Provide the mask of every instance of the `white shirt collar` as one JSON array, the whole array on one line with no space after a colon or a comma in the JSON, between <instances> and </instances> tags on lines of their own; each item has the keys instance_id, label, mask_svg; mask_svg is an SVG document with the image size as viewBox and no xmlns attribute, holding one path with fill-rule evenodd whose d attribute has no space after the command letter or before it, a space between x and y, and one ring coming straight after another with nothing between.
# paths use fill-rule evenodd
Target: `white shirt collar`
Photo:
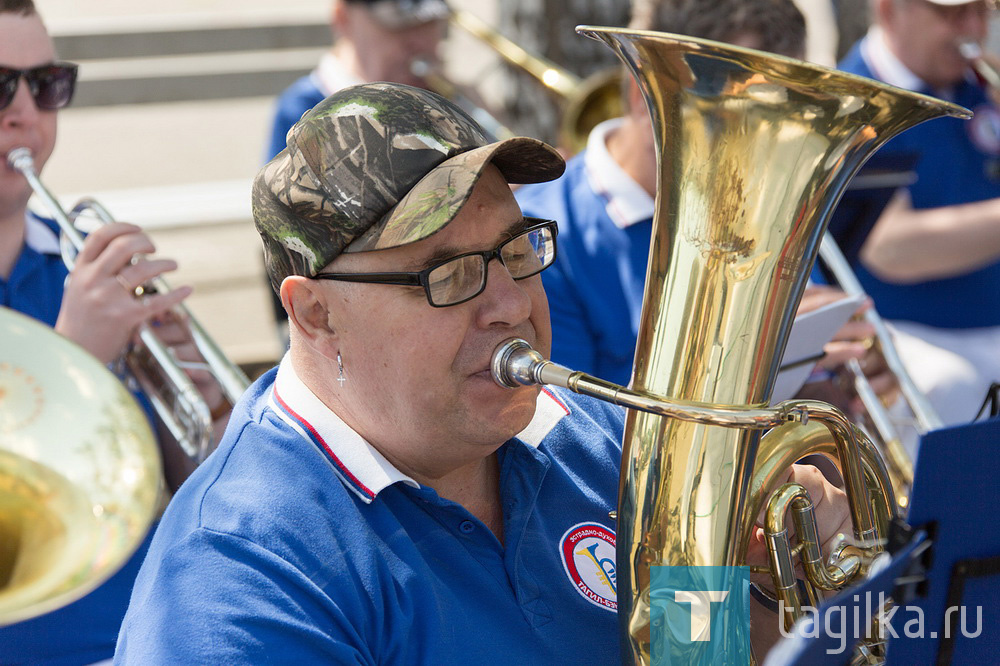
<instances>
[{"instance_id":1,"label":"white shirt collar","mask_svg":"<svg viewBox=\"0 0 1000 666\"><path fill-rule=\"evenodd\" d=\"M600 123L589 134L585 157L585 171L590 185L594 192L604 199L607 213L616 226L623 229L635 224L652 218L654 213L654 199L630 176L621 167L608 152L606 141L609 134L621 127L624 122L624 118L614 118Z\"/></svg>"},{"instance_id":2,"label":"white shirt collar","mask_svg":"<svg viewBox=\"0 0 1000 666\"><path fill-rule=\"evenodd\" d=\"M350 73L332 52L328 51L323 54L317 67L311 74L313 81L324 95L328 96L347 87L363 83L363 81Z\"/></svg>"},{"instance_id":3,"label":"white shirt collar","mask_svg":"<svg viewBox=\"0 0 1000 666\"><path fill-rule=\"evenodd\" d=\"M925 89L929 86L918 76L911 71L906 66L890 49L884 30L877 26L872 26L863 40L861 46L862 55L874 75L884 82L903 89L916 91Z\"/></svg>"},{"instance_id":4,"label":"white shirt collar","mask_svg":"<svg viewBox=\"0 0 1000 666\"><path fill-rule=\"evenodd\" d=\"M377 450L323 403L298 377L291 362L290 355L286 354L280 364L268 405L278 416L322 452L341 481L365 502L369 503L385 488L397 482L402 482L413 487L420 487L417 482L396 468ZM542 390L539 395L535 414L530 425L516 437L531 447L537 447L544 438L569 411L567 407L549 392Z\"/></svg>"},{"instance_id":5,"label":"white shirt collar","mask_svg":"<svg viewBox=\"0 0 1000 666\"><path fill-rule=\"evenodd\" d=\"M60 251L59 237L51 228L30 212L27 212L25 218L25 235L24 242L27 247L40 254L59 255Z\"/></svg>"}]
</instances>

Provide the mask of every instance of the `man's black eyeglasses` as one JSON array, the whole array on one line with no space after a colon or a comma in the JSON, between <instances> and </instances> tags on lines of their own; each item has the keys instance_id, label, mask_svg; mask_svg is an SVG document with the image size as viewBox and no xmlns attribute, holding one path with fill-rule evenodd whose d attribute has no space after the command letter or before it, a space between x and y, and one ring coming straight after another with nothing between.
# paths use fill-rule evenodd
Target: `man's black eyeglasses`
<instances>
[{"instance_id":1,"label":"man's black eyeglasses","mask_svg":"<svg viewBox=\"0 0 1000 666\"><path fill-rule=\"evenodd\" d=\"M415 286L423 286L429 305L436 307L452 306L471 300L483 292L486 286L488 262L495 258L507 269L513 279L520 280L537 274L552 264L556 254L555 237L558 231L554 221L526 217L527 227L515 236L505 241L493 250L467 253L450 258L418 272L364 273L319 273L313 279Z\"/></svg>"},{"instance_id":2,"label":"man's black eyeglasses","mask_svg":"<svg viewBox=\"0 0 1000 666\"><path fill-rule=\"evenodd\" d=\"M78 66L72 63L59 62L22 70L0 66L0 111L11 104L16 93L20 78L23 76L38 108L44 110L55 110L65 107L71 101L75 88Z\"/></svg>"}]
</instances>

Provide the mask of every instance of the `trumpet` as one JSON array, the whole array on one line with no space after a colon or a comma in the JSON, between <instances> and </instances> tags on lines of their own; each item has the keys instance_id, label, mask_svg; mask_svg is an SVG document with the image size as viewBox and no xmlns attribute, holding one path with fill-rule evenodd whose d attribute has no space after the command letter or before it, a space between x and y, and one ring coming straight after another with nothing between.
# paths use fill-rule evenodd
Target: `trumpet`
<instances>
[{"instance_id":1,"label":"trumpet","mask_svg":"<svg viewBox=\"0 0 1000 666\"><path fill-rule=\"evenodd\" d=\"M149 399L158 417L188 458L197 465L211 452L213 436L212 412L195 385L173 353L144 323L138 330L139 341L125 356L125 362L132 377ZM30 149L19 147L7 153L7 163L25 177L35 194L46 206L70 246L63 254L63 259L69 269L73 268L75 254L83 248L84 238L73 222L82 214L90 212L103 224L116 222L105 207L92 199L83 199L67 214L53 195L40 181ZM176 307L177 313L185 319L194 343L205 361L207 369L220 386L228 404L233 405L251 383L243 371L229 360L182 303ZM136 293L164 293L170 290L163 278L156 278L139 288ZM60 243L65 251L67 243Z\"/></svg>"},{"instance_id":2,"label":"trumpet","mask_svg":"<svg viewBox=\"0 0 1000 666\"><path fill-rule=\"evenodd\" d=\"M903 446L899 432L885 406L873 390L857 360L852 359L845 364L856 391L865 408L871 427L878 436L900 507L904 509L908 502L908 491L913 482L914 466L912 458ZM891 333L875 309L869 309L864 314L866 321L874 328L876 341L890 371L895 376L904 400L914 417L914 427L921 434L943 427L940 418L925 396L916 386L905 367L894 344ZM836 279L840 286L848 296L864 296L865 292L846 258L830 234L826 232L820 246L820 258Z\"/></svg>"},{"instance_id":3,"label":"trumpet","mask_svg":"<svg viewBox=\"0 0 1000 666\"><path fill-rule=\"evenodd\" d=\"M1000 93L1000 73L989 63L984 59L982 47L977 41L970 39L962 39L957 45L960 53L990 89L996 93Z\"/></svg>"}]
</instances>

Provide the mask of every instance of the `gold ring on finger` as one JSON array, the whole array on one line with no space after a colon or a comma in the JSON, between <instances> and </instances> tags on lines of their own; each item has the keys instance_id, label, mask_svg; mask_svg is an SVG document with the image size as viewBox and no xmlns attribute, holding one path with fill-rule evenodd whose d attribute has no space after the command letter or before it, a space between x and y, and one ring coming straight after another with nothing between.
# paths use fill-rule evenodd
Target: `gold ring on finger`
<instances>
[{"instance_id":1,"label":"gold ring on finger","mask_svg":"<svg viewBox=\"0 0 1000 666\"><path fill-rule=\"evenodd\" d=\"M125 290L129 294L134 297L140 297L143 293L142 285L134 287L129 284L128 280L124 278L122 274L120 272L114 276L118 282Z\"/></svg>"}]
</instances>

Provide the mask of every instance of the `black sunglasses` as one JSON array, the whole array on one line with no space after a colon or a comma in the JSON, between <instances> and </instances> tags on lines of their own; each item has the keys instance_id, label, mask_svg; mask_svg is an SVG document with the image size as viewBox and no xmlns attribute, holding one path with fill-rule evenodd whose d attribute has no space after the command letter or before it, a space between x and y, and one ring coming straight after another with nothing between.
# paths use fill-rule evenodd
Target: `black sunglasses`
<instances>
[{"instance_id":1,"label":"black sunglasses","mask_svg":"<svg viewBox=\"0 0 1000 666\"><path fill-rule=\"evenodd\" d=\"M16 93L20 78L24 78L38 108L44 110L55 110L65 107L71 100L75 89L78 67L75 63L59 62L26 69L16 69L0 65L0 111L11 104Z\"/></svg>"},{"instance_id":2,"label":"black sunglasses","mask_svg":"<svg viewBox=\"0 0 1000 666\"><path fill-rule=\"evenodd\" d=\"M536 275L552 264L555 258L557 226L555 221L524 217L527 227L492 250L462 254L445 260L418 272L362 273L322 273L315 275L312 279L414 286L422 286L429 304L434 307L445 307L462 303L474 298L484 291L486 284L488 262L495 258L503 264L513 279L520 280Z\"/></svg>"}]
</instances>

